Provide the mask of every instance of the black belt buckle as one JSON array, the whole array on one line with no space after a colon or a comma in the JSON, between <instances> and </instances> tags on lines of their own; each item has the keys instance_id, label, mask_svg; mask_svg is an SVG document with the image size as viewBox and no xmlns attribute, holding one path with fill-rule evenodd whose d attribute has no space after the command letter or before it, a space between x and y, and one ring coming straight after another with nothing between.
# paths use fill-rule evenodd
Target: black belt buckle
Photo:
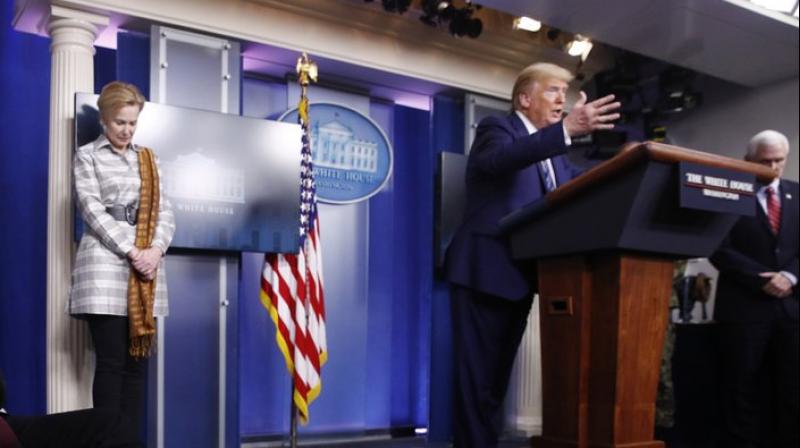
<instances>
[{"instance_id":1,"label":"black belt buckle","mask_svg":"<svg viewBox=\"0 0 800 448\"><path fill-rule=\"evenodd\" d=\"M134 204L130 204L125 206L124 210L125 212L125 220L131 225L136 225L137 221L138 208Z\"/></svg>"}]
</instances>

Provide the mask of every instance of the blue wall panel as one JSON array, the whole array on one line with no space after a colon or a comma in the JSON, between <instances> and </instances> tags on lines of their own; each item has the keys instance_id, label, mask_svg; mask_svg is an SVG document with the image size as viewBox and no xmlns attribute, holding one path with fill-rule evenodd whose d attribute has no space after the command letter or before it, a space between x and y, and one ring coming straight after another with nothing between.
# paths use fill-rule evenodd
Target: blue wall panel
<instances>
[{"instance_id":1,"label":"blue wall panel","mask_svg":"<svg viewBox=\"0 0 800 448\"><path fill-rule=\"evenodd\" d=\"M452 381L453 376L452 355L452 338L450 316L449 288L441 278L437 278L432 288L431 325L431 337L430 418L428 439L436 443L450 440L452 432L452 396L453 392ZM464 106L462 100L443 96L438 96L433 99L433 143L435 156L444 151L462 153L464 148Z\"/></svg>"},{"instance_id":2,"label":"blue wall panel","mask_svg":"<svg viewBox=\"0 0 800 448\"><path fill-rule=\"evenodd\" d=\"M241 84L242 88L241 108L243 116L259 118L277 119L282 113L286 112L288 103L286 83L253 78L244 77Z\"/></svg>"},{"instance_id":3,"label":"blue wall panel","mask_svg":"<svg viewBox=\"0 0 800 448\"><path fill-rule=\"evenodd\" d=\"M0 368L4 371L9 390L7 408L19 414L37 414L46 412L46 277L46 253L49 93L50 68L49 39L16 32L9 26L13 18L14 2L4 1L0 7L0 65L2 69L0 80L0 121L4 129L0 132L0 219L3 223L0 235L0 351Z\"/></svg>"},{"instance_id":4,"label":"blue wall panel","mask_svg":"<svg viewBox=\"0 0 800 448\"><path fill-rule=\"evenodd\" d=\"M149 98L150 66L150 40L149 35L133 32L126 32L117 34L117 53L123 56L116 59L116 71L119 80L136 85L145 96Z\"/></svg>"},{"instance_id":5,"label":"blue wall panel","mask_svg":"<svg viewBox=\"0 0 800 448\"><path fill-rule=\"evenodd\" d=\"M260 276L265 254L257 253L242 253L240 265L239 294L239 328L240 334L239 347L240 389L239 401L240 435L247 436L275 433L284 433L288 431L291 383L281 354L276 345L275 338L275 328L268 314L259 301Z\"/></svg>"},{"instance_id":6,"label":"blue wall panel","mask_svg":"<svg viewBox=\"0 0 800 448\"><path fill-rule=\"evenodd\" d=\"M218 339L219 329L218 318L220 306L217 299L219 288L219 256L183 255L169 254L167 261L168 285L170 293L170 317L166 317L165 334L165 346L160 348L165 353L165 447L206 447L214 446L218 436L217 423L218 395Z\"/></svg>"},{"instance_id":7,"label":"blue wall panel","mask_svg":"<svg viewBox=\"0 0 800 448\"><path fill-rule=\"evenodd\" d=\"M117 79L117 63L116 50L99 47L95 47L94 64L94 92L87 92L90 93L97 93L99 94L103 86Z\"/></svg>"},{"instance_id":8,"label":"blue wall panel","mask_svg":"<svg viewBox=\"0 0 800 448\"><path fill-rule=\"evenodd\" d=\"M369 283L367 319L367 340L366 389L369 394L363 405L367 408L365 426L369 429L384 429L390 427L392 382L399 380L394 377L395 367L400 365L393 352L391 333L394 326L393 308L395 285L394 270L398 261L395 249L395 197L397 177L395 171L381 191L369 199L369 232L366 236L369 240L369 256L368 273ZM370 106L370 116L381 124L390 141L395 142L394 133L394 104L373 101ZM394 150L396 158L397 150L395 146Z\"/></svg>"},{"instance_id":9,"label":"blue wall panel","mask_svg":"<svg viewBox=\"0 0 800 448\"><path fill-rule=\"evenodd\" d=\"M363 430L368 412L366 404L370 401L370 392L367 388L367 366L370 361L367 351L368 317L368 242L367 237L369 228L367 203L342 205L323 204L320 208L321 244L323 256L325 289L327 338L329 356L322 373L322 392L311 408L311 424L303 428L304 432L358 431Z\"/></svg>"},{"instance_id":10,"label":"blue wall panel","mask_svg":"<svg viewBox=\"0 0 800 448\"><path fill-rule=\"evenodd\" d=\"M433 121L433 149L437 155L442 152L451 152L463 154L465 152L464 143L464 130L465 126L464 107L463 99L459 98L453 98L439 95L433 98L432 123Z\"/></svg>"}]
</instances>

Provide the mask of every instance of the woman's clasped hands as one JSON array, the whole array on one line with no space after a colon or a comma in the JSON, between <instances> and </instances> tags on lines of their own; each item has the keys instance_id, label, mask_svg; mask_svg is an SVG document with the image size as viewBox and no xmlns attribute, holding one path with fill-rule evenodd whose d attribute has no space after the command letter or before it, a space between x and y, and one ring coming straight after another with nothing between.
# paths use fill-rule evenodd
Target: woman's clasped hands
<instances>
[{"instance_id":1,"label":"woman's clasped hands","mask_svg":"<svg viewBox=\"0 0 800 448\"><path fill-rule=\"evenodd\" d=\"M128 253L128 257L131 263L138 273L146 280L153 280L155 277L157 268L163 255L162 250L154 246L146 249L142 249L134 248Z\"/></svg>"}]
</instances>

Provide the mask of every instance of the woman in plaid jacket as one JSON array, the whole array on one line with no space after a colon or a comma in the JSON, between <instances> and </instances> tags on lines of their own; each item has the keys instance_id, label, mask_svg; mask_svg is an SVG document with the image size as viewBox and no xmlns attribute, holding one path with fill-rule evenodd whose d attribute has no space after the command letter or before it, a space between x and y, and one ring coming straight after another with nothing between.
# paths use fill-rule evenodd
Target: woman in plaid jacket
<instances>
[{"instance_id":1,"label":"woman in plaid jacket","mask_svg":"<svg viewBox=\"0 0 800 448\"><path fill-rule=\"evenodd\" d=\"M157 161L150 150L131 143L145 99L134 85L115 81L104 87L97 102L104 133L93 142L79 148L74 155L74 181L77 200L86 226L76 255L69 304L69 314L87 319L97 355L93 392L94 407L120 411L130 419L133 427L138 430L142 408L143 388L148 356L155 333L154 316L167 316L167 289L163 258L175 231L174 218L169 201L162 193Z\"/></svg>"}]
</instances>

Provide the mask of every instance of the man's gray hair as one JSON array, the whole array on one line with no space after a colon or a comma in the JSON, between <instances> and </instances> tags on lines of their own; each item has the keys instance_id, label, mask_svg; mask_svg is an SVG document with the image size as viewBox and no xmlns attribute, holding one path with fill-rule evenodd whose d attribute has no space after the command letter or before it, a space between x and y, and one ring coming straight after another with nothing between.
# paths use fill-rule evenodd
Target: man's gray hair
<instances>
[{"instance_id":1,"label":"man's gray hair","mask_svg":"<svg viewBox=\"0 0 800 448\"><path fill-rule=\"evenodd\" d=\"M764 130L753 136L748 143L746 157L750 159L754 158L759 147L766 145L779 145L785 148L788 154L789 148L789 143L787 137L783 134L774 130Z\"/></svg>"}]
</instances>

